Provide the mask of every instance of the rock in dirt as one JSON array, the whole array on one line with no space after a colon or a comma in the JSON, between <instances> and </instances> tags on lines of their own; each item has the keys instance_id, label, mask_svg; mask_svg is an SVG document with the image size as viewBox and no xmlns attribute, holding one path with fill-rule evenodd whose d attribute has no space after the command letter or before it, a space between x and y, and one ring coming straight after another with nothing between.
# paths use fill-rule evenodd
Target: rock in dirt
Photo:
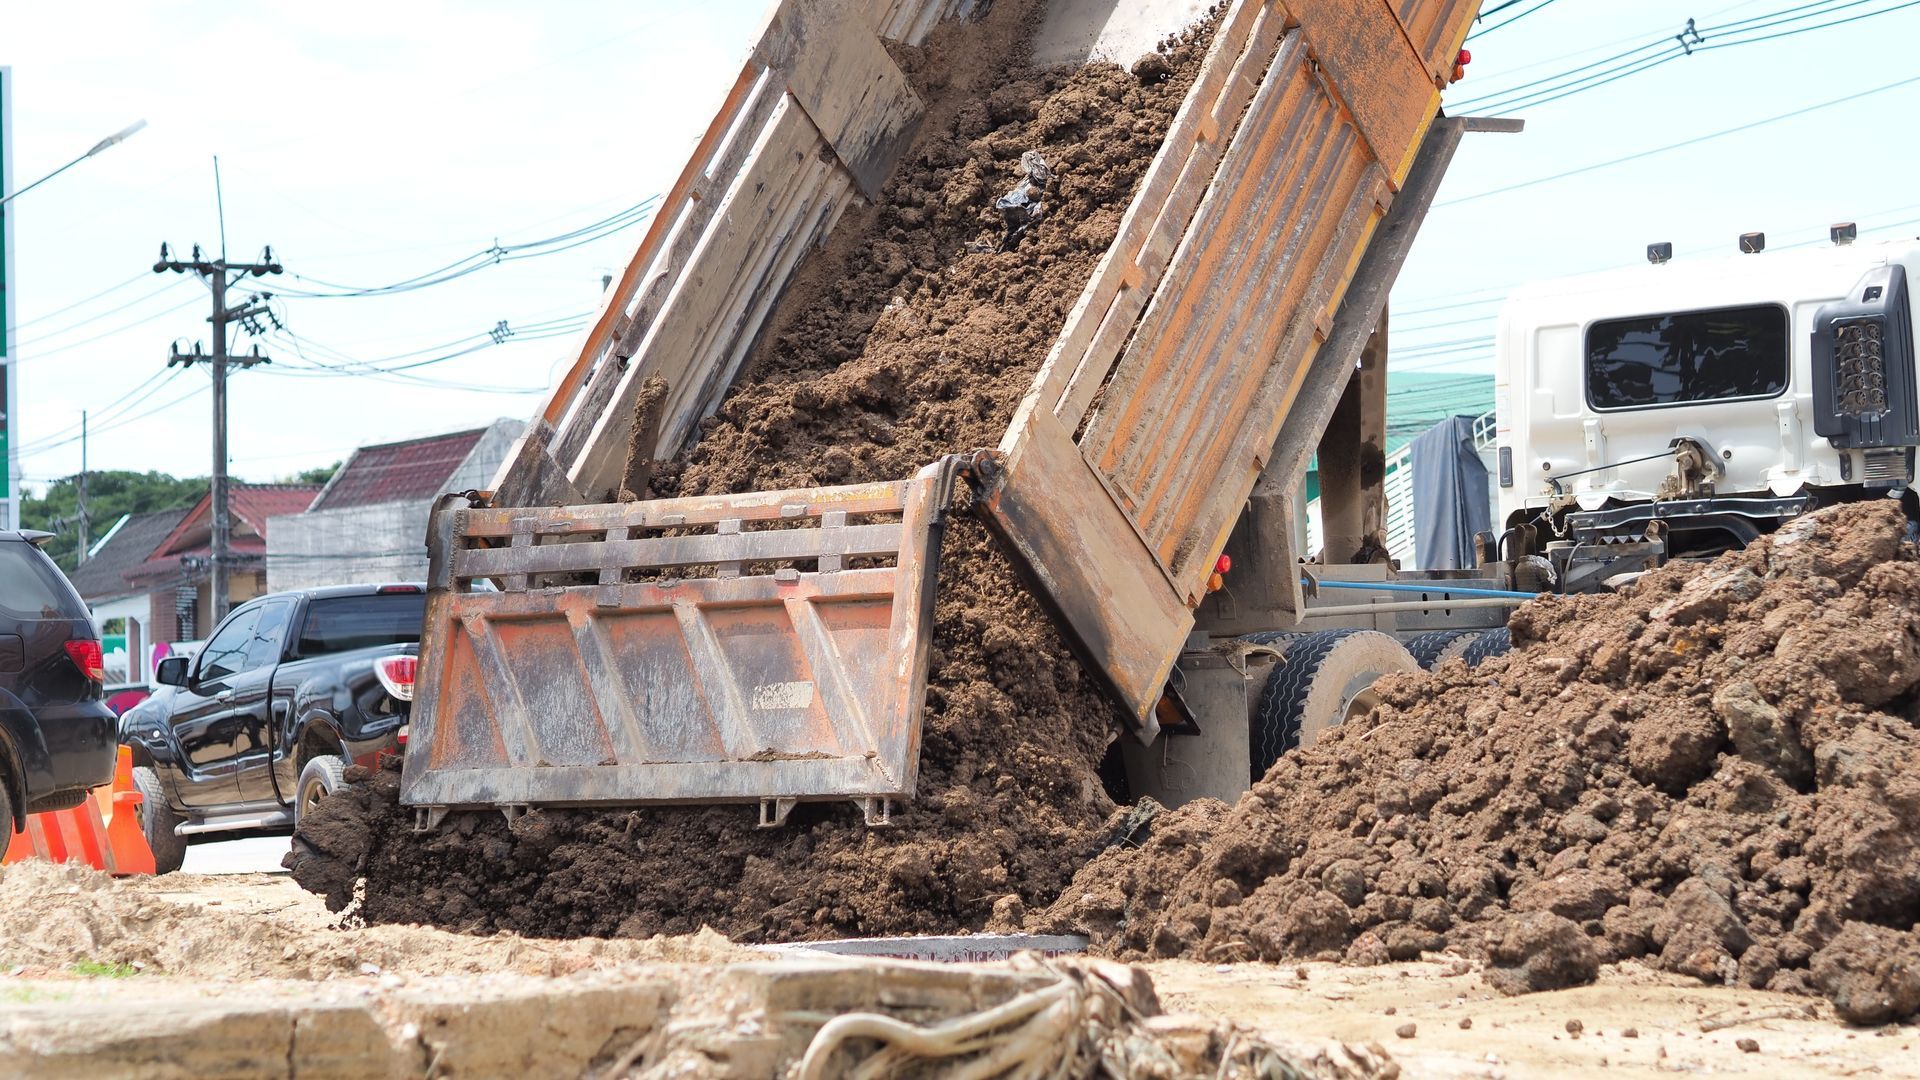
<instances>
[{"instance_id":1,"label":"rock in dirt","mask_svg":"<svg viewBox=\"0 0 1920 1080\"><path fill-rule=\"evenodd\" d=\"M1544 911L1512 916L1497 925L1487 949L1488 963L1481 976L1495 990L1508 995L1568 988L1592 982L1599 969L1599 958L1590 940L1573 921Z\"/></svg>"},{"instance_id":2,"label":"rock in dirt","mask_svg":"<svg viewBox=\"0 0 1920 1080\"><path fill-rule=\"evenodd\" d=\"M1125 956L1284 960L1315 955L1377 960L1398 931L1420 925L1457 952L1488 959L1487 980L1509 992L1590 981L1599 964L1632 958L1711 981L1827 995L1850 1021L1872 1024L1920 1013L1920 559L1897 503L1880 501L1823 509L1710 564L1675 564L1646 575L1625 594L1539 599L1512 614L1513 652L1470 670L1460 663L1380 681L1383 706L1283 759L1235 806L1194 805L1160 813L1139 845L1103 852L1029 929L1090 931L1100 952ZM1081 920L1072 898L1099 890L1101 919Z\"/></svg>"},{"instance_id":3,"label":"rock in dirt","mask_svg":"<svg viewBox=\"0 0 1920 1080\"><path fill-rule=\"evenodd\" d=\"M1096 773L1113 733L1111 708L977 521L964 515L950 522L940 565L917 793L885 829L870 829L850 804L803 804L780 830L757 830L751 806L606 812L537 810L509 825L497 812L452 815L433 836L416 837L387 785L367 784L332 835L304 829L295 876L342 904L363 877L365 919L552 936L688 933L706 924L743 941L965 931L1052 903L1076 867L1103 843L1113 806ZM892 50L928 108L919 135L874 204L851 207L823 248L807 257L723 404L702 426L698 444L676 460L646 462L646 491L666 497L904 479L947 453L996 445L1105 249L1195 75L1211 33L1203 28L1165 48L1166 78L1145 81L1117 64L1039 70L1024 61L1039 6L1004 0L973 22L942 24L925 47ZM1009 251L994 251L1004 229L992 202L1017 181L1029 151L1049 163L1045 212Z\"/></svg>"}]
</instances>

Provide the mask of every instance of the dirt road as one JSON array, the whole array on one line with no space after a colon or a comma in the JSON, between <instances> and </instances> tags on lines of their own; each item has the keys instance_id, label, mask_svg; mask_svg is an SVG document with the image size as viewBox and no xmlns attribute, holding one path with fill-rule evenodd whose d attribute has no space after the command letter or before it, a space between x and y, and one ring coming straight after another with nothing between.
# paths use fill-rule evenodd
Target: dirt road
<instances>
[{"instance_id":1,"label":"dirt road","mask_svg":"<svg viewBox=\"0 0 1920 1080\"><path fill-rule=\"evenodd\" d=\"M537 941L507 936L473 937L416 927L340 928L318 899L279 874L189 875L111 882L87 871L44 867L0 875L0 1059L16 1075L186 1075L249 1074L271 1044L275 1069L304 1031L334 1031L328 1045L346 1046L363 1026L385 1069L404 1076L435 1060L487 1060L474 1053L536 1053L542 1045L584 1071L620 1076L608 1033L562 1021L578 1000L606 1009L685 1013L690 988L728 983L726 1024L751 1029L753 1012L803 984L807 994L874 994L877 967L827 958L763 970L757 954L710 935L645 941ZM1408 1076L1629 1076L1673 1073L1794 1076L1920 1076L1920 1027L1857 1029L1836 1023L1826 1002L1696 983L1632 965L1606 969L1597 986L1509 999L1491 993L1468 962L1443 957L1427 962L1380 966L1157 963L1145 966L1164 1007L1261 1033L1306 1061L1352 1062L1346 1047L1376 1045ZM1004 964L954 969L933 997L953 1000L958 985L977 997L1010 975ZM765 1048L723 1060L740 1076L775 1060ZM302 1074L355 1075L365 1060L308 1063ZM157 1001L169 1006L129 1027L99 1024L102 1015L139 1019ZM186 934L189 947L168 949L154 938Z\"/></svg>"}]
</instances>

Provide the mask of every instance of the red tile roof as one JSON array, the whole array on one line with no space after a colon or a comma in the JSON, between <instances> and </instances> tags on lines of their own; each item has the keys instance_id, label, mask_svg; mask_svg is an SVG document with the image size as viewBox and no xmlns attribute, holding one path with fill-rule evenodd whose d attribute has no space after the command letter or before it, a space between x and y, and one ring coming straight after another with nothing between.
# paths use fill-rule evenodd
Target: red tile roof
<instances>
[{"instance_id":1,"label":"red tile roof","mask_svg":"<svg viewBox=\"0 0 1920 1080\"><path fill-rule=\"evenodd\" d=\"M452 474L466 459L487 429L478 429L357 449L311 508L316 511L431 498L441 493Z\"/></svg>"},{"instance_id":2,"label":"red tile roof","mask_svg":"<svg viewBox=\"0 0 1920 1080\"><path fill-rule=\"evenodd\" d=\"M230 490L229 510L237 517L245 521L258 535L265 537L267 518L284 514L298 513L309 508L321 488L317 485L235 485Z\"/></svg>"},{"instance_id":3,"label":"red tile roof","mask_svg":"<svg viewBox=\"0 0 1920 1080\"><path fill-rule=\"evenodd\" d=\"M233 554L241 556L264 555L267 519L277 515L300 512L308 507L321 489L319 485L251 485L235 484L229 488L229 511L239 527L233 530L230 543ZM204 496L179 521L143 563L126 572L130 580L150 576L157 571L170 570L179 563L179 556L208 552L210 548L210 496Z\"/></svg>"}]
</instances>

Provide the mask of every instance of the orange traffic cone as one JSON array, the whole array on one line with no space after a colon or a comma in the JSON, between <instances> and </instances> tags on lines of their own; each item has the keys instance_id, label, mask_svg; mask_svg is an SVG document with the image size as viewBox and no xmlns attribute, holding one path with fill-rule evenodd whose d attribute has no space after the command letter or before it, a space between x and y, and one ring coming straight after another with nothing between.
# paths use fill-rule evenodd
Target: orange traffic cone
<instances>
[{"instance_id":1,"label":"orange traffic cone","mask_svg":"<svg viewBox=\"0 0 1920 1080\"><path fill-rule=\"evenodd\" d=\"M116 875L153 874L157 867L139 821L137 809L143 798L131 785L131 748L120 747L113 783L94 790L80 805L69 809L28 815L10 843L4 862L10 863L34 856L58 862L80 862Z\"/></svg>"},{"instance_id":2,"label":"orange traffic cone","mask_svg":"<svg viewBox=\"0 0 1920 1080\"><path fill-rule=\"evenodd\" d=\"M120 875L154 874L156 870L155 858L141 825L138 809L145 797L132 786L132 749L123 745L119 750L114 781L109 789L95 789L95 797L103 802L110 801L107 811L107 839L116 867L113 872Z\"/></svg>"}]
</instances>

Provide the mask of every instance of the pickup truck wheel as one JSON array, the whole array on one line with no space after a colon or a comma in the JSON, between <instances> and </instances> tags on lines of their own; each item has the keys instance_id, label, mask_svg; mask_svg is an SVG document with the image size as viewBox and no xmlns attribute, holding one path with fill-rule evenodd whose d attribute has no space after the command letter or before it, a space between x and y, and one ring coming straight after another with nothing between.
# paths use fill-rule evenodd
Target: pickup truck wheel
<instances>
[{"instance_id":1,"label":"pickup truck wheel","mask_svg":"<svg viewBox=\"0 0 1920 1080\"><path fill-rule=\"evenodd\" d=\"M1286 642L1284 656L1271 673L1258 701L1250 749L1251 780L1257 782L1283 754L1296 748L1313 745L1322 731L1351 717L1364 714L1379 703L1371 685L1383 674L1420 670L1414 658L1399 641L1380 631L1351 628L1304 633Z\"/></svg>"},{"instance_id":2,"label":"pickup truck wheel","mask_svg":"<svg viewBox=\"0 0 1920 1080\"><path fill-rule=\"evenodd\" d=\"M312 758L302 769L297 784L295 804L296 828L325 797L345 786L344 773L347 764L343 758L331 754Z\"/></svg>"},{"instance_id":3,"label":"pickup truck wheel","mask_svg":"<svg viewBox=\"0 0 1920 1080\"><path fill-rule=\"evenodd\" d=\"M9 792L8 781L4 771L0 771L0 859L3 859L8 849L14 830L14 822L12 802Z\"/></svg>"},{"instance_id":4,"label":"pickup truck wheel","mask_svg":"<svg viewBox=\"0 0 1920 1080\"><path fill-rule=\"evenodd\" d=\"M131 771L133 788L143 797L137 813L143 832L154 857L156 873L164 874L179 870L183 863L188 843L186 838L174 832L181 819L169 806L163 786L154 770L146 766L136 766Z\"/></svg>"}]
</instances>

